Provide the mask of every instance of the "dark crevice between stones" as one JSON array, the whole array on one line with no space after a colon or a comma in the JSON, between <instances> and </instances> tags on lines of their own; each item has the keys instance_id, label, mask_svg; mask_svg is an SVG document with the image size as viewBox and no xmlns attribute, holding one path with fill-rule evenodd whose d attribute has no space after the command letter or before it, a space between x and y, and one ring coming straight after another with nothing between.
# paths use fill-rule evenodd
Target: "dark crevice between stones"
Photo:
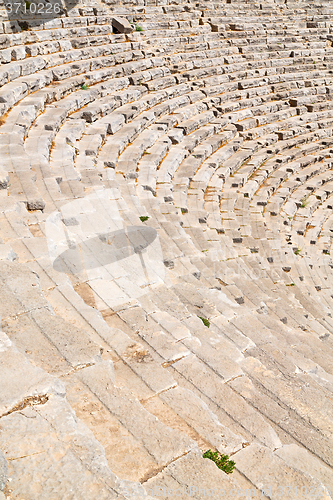
<instances>
[{"instance_id":1,"label":"dark crevice between stones","mask_svg":"<svg viewBox=\"0 0 333 500\"><path fill-rule=\"evenodd\" d=\"M0 418L4 417L14 412L23 410L25 408L31 406L41 405L46 404L49 399L48 395L44 394L44 395L33 396L29 396L25 398L20 402L18 403L8 411L0 416Z\"/></svg>"}]
</instances>

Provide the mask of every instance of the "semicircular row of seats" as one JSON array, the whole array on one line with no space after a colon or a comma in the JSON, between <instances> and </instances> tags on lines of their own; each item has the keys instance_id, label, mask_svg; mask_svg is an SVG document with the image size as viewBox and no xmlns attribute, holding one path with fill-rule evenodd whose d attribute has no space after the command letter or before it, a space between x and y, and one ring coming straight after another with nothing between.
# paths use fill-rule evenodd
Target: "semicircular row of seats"
<instances>
[{"instance_id":1,"label":"semicircular row of seats","mask_svg":"<svg viewBox=\"0 0 333 500\"><path fill-rule=\"evenodd\" d=\"M112 3L66 8L63 16L23 26L18 20L3 21L0 39L0 239L1 319L0 354L3 358L1 378L16 377L17 383L0 398L0 417L4 430L0 445L9 460L11 479L4 491L16 499L83 498L108 498L158 497L157 490L193 487L193 497L199 499L203 489L220 488L231 498L235 489L275 498L290 487L295 499L300 484L319 499L333 498L332 450L333 326L332 310L333 152L333 22L328 1L228 1L217 4L198 2L150 6ZM237 463L231 476L219 471L201 452L210 448L229 455ZM127 34L114 33L113 17L126 17L138 30ZM22 364L22 371L15 373L14 361Z\"/></svg>"}]
</instances>

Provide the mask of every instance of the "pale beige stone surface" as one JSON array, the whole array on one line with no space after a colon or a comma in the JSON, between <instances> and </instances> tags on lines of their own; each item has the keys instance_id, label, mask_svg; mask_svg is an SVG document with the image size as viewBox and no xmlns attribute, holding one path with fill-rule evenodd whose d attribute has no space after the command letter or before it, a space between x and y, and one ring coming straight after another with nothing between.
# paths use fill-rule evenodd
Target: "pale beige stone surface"
<instances>
[{"instance_id":1,"label":"pale beige stone surface","mask_svg":"<svg viewBox=\"0 0 333 500\"><path fill-rule=\"evenodd\" d=\"M332 17L328 1L245 1L209 4L189 2L85 2L67 4L63 12L42 18L32 12L24 22L6 6L1 10L0 52L0 447L9 465L8 475L0 459L0 497L14 500L104 498L137 499L159 487L171 490L163 496L188 498L185 488L192 485L194 498L203 498L199 488L222 488L228 498L241 498L242 489L255 497L289 498L314 489L314 499L331 498L333 354L332 283L333 174L332 103ZM228 454L237 466L229 476L201 455L209 448Z\"/></svg>"}]
</instances>

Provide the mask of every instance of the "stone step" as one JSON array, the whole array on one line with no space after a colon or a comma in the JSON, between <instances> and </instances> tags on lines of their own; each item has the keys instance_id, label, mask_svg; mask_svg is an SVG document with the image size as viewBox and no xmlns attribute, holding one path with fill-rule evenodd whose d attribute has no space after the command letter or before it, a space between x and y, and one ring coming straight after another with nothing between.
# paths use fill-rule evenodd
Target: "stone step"
<instances>
[{"instance_id":1,"label":"stone step","mask_svg":"<svg viewBox=\"0 0 333 500\"><path fill-rule=\"evenodd\" d=\"M237 436L221 423L216 416L203 401L191 391L180 387L176 387L160 394L160 398L165 402L194 429L207 441L222 454L233 454L244 446L246 442L241 436Z\"/></svg>"},{"instance_id":2,"label":"stone step","mask_svg":"<svg viewBox=\"0 0 333 500\"><path fill-rule=\"evenodd\" d=\"M16 498L139 498L151 486L169 487L164 497L189 497L183 487L192 487L195 498L203 497L203 488L224 489L223 497L249 496L290 497L311 489L317 498L329 498L320 485L330 486L332 411L329 405L333 384L332 301L330 289L330 171L332 160L332 25L327 1L258 4L242 0L208 8L204 3L161 6L75 6L62 17L19 26L15 19L3 18L0 45L1 114L0 145L4 171L0 175L0 241L1 313L6 342L16 342L19 371L14 376L6 365L4 429L0 442L8 459L12 480L6 483L4 496ZM108 233L112 227L147 225L159 237L159 267L153 277L125 256L111 268L103 262L104 243L88 242L90 273L63 272L53 263L49 215L61 211L69 235ZM209 447L233 455L237 469L229 477L201 455ZM144 32L112 34L112 16L120 16ZM100 199L94 216L89 216L93 196ZM215 490L206 496L220 497ZM60 376L65 387L53 377Z\"/></svg>"},{"instance_id":3,"label":"stone step","mask_svg":"<svg viewBox=\"0 0 333 500\"><path fill-rule=\"evenodd\" d=\"M121 389L114 385L108 362L89 367L78 372L78 376L83 383L91 390L106 407L138 441L143 443L148 452L154 459L159 467L167 465L171 461L189 451L194 447L195 443L185 435L166 426L142 407L138 400L127 390Z\"/></svg>"},{"instance_id":4,"label":"stone step","mask_svg":"<svg viewBox=\"0 0 333 500\"><path fill-rule=\"evenodd\" d=\"M267 424L263 417L242 399L231 390L229 386L206 365L200 361L193 354L174 363L172 367L174 371L180 374L185 380L189 382L188 387L197 394L202 394L210 400L226 413L230 417L242 428L267 445L275 448L280 446L280 441L271 426ZM180 382L184 379L180 377Z\"/></svg>"},{"instance_id":5,"label":"stone step","mask_svg":"<svg viewBox=\"0 0 333 500\"><path fill-rule=\"evenodd\" d=\"M78 420L66 401L64 385L57 379L27 361L23 354L19 352L4 333L0 333L0 365L2 385L0 411L3 429L0 440L0 446L8 460L10 481L5 487L5 495L19 494L31 500L38 496L42 499L67 495L70 490L72 498L81 498L83 494L88 498L94 498L97 490L102 498L122 498L121 492L125 484L112 473L108 466L103 449L86 426ZM40 480L33 480L36 470L40 470ZM128 483L135 489L141 487L136 483ZM45 485L40 490L40 481Z\"/></svg>"},{"instance_id":6,"label":"stone step","mask_svg":"<svg viewBox=\"0 0 333 500\"><path fill-rule=\"evenodd\" d=\"M256 387L262 387L272 400L280 406L288 411L288 417L282 420L276 416L274 409L274 404L271 411L269 406L263 407L267 416L278 423L281 428L293 435L297 427L298 440L311 451L316 453L326 464L331 464L330 452L331 442L330 434L331 420L325 413L318 413L314 395L320 389L317 385L317 390L309 389L306 381L298 378L295 374L292 384L284 381L281 376L277 376L271 371L267 370L265 366L261 364L259 360L249 357L241 365L245 371L245 363L248 368L246 371ZM292 404L289 396L290 390L296 397ZM321 399L325 401L325 396L321 393ZM318 424L322 430L318 432ZM315 439L312 437L316 435Z\"/></svg>"},{"instance_id":7,"label":"stone step","mask_svg":"<svg viewBox=\"0 0 333 500\"><path fill-rule=\"evenodd\" d=\"M151 353L141 344L132 340L130 337L120 330L115 329L105 338L108 344L134 372L154 393L159 393L175 386L176 382L168 371L162 367L163 360L159 363L153 358Z\"/></svg>"},{"instance_id":8,"label":"stone step","mask_svg":"<svg viewBox=\"0 0 333 500\"><path fill-rule=\"evenodd\" d=\"M333 488L333 477L332 470L323 464L319 460L304 449L294 444L282 446L279 450L276 450L275 455L281 458L292 468L297 469L322 483L325 494L332 496Z\"/></svg>"},{"instance_id":9,"label":"stone step","mask_svg":"<svg viewBox=\"0 0 333 500\"><path fill-rule=\"evenodd\" d=\"M156 497L162 495L169 499L178 496L185 499L188 494L193 498L198 499L205 495L210 496L215 495L217 499L220 496L232 497L234 493L238 491L239 487L237 483L230 477L222 471L221 472L211 460L202 458L202 452L196 449L175 461L154 477L143 483L143 485L147 494Z\"/></svg>"},{"instance_id":10,"label":"stone step","mask_svg":"<svg viewBox=\"0 0 333 500\"><path fill-rule=\"evenodd\" d=\"M282 495L293 499L297 499L302 491L307 495L312 494L314 499L328 500L332 497L324 492L325 489L322 483L305 472L301 472L298 468L294 468L269 449L254 443L242 450L235 455L236 466L239 471L247 477L252 484L261 490L262 494L275 500Z\"/></svg>"}]
</instances>

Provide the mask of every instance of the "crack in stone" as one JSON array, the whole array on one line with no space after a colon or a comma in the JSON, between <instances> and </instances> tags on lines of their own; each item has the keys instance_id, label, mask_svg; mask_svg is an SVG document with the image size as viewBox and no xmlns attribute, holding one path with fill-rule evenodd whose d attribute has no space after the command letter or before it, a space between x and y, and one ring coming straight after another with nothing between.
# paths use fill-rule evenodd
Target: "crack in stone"
<instances>
[{"instance_id":1,"label":"crack in stone","mask_svg":"<svg viewBox=\"0 0 333 500\"><path fill-rule=\"evenodd\" d=\"M150 479L151 479L156 476L166 468L172 463L185 456L189 454L194 449L191 449L169 461L168 463L163 466L162 466L151 471L146 473L139 481L142 485Z\"/></svg>"},{"instance_id":2,"label":"crack in stone","mask_svg":"<svg viewBox=\"0 0 333 500\"><path fill-rule=\"evenodd\" d=\"M45 453L45 451L39 451L41 452L36 452L31 454L23 455L23 456L11 458L7 458L7 461L12 461L21 459L29 457L40 454Z\"/></svg>"},{"instance_id":3,"label":"crack in stone","mask_svg":"<svg viewBox=\"0 0 333 500\"><path fill-rule=\"evenodd\" d=\"M20 411L27 407L46 404L49 399L48 395L44 394L44 395L33 396L29 396L25 398L19 403L15 405L8 411L0 416L0 418L4 417L14 412Z\"/></svg>"}]
</instances>

